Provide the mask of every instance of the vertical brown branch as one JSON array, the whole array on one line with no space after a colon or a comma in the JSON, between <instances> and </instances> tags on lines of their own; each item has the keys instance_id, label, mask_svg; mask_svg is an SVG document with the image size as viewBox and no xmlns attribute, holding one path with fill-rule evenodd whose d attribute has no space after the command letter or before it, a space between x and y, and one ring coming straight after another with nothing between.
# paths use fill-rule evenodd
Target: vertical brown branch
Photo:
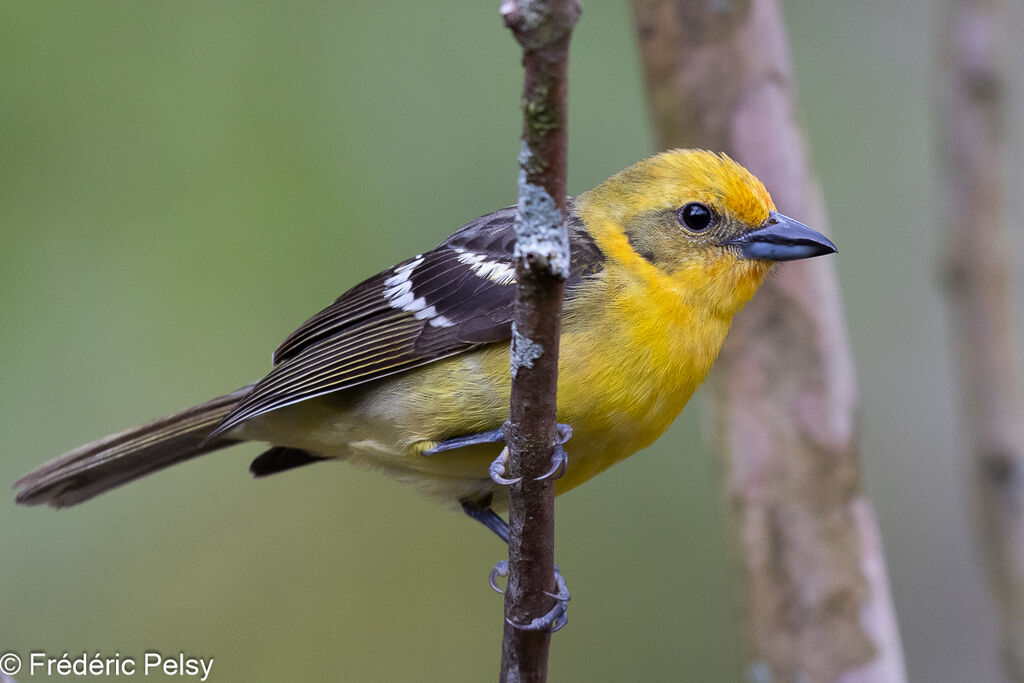
<instances>
[{"instance_id":1,"label":"vertical brown branch","mask_svg":"<svg viewBox=\"0 0 1024 683\"><path fill-rule=\"evenodd\" d=\"M546 681L550 633L545 630L524 630L514 626L527 624L554 608L554 600L544 592L557 593L554 578L554 492L552 478L537 479L550 469L555 430L558 350L564 284L569 268L569 251L566 225L567 75L569 37L581 10L575 0L504 0L500 14L522 47L525 75L517 221L516 264L518 291L512 344L512 383L510 417L506 432L510 451L509 476L523 478L510 489L509 581L506 593L501 679L505 681Z\"/></svg>"},{"instance_id":2,"label":"vertical brown branch","mask_svg":"<svg viewBox=\"0 0 1024 683\"><path fill-rule=\"evenodd\" d=\"M952 199L945 272L959 365L963 414L973 460L975 495L982 531L982 545L988 555L995 604L999 610L1004 667L1010 680L1024 681L1024 434L1020 422L1024 416L1018 388L1020 379L1011 309L1011 252L1004 213L1004 156L1003 95L1004 68L999 54L1006 48L1007 16L1000 0L968 0L953 4L946 33L948 68L943 90L948 93L943 141Z\"/></svg>"},{"instance_id":3,"label":"vertical brown branch","mask_svg":"<svg viewBox=\"0 0 1024 683\"><path fill-rule=\"evenodd\" d=\"M861 489L855 430L855 387L832 260L819 259L782 265L735 321L713 374L716 439L726 464L728 497L738 525L745 634L749 640L748 681L903 681L906 677L879 537L871 506ZM633 0L653 119L661 147L704 147L729 152L764 181L781 211L822 230L826 220L819 193L808 167L803 136L795 121L792 71L776 0L740 0L725 4L705 0Z\"/></svg>"}]
</instances>

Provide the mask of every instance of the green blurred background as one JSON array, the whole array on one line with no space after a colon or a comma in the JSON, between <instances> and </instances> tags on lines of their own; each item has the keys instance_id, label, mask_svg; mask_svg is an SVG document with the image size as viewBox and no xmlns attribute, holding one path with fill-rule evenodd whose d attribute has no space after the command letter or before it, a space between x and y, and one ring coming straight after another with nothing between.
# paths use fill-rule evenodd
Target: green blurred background
<instances>
[{"instance_id":1,"label":"green blurred background","mask_svg":"<svg viewBox=\"0 0 1024 683\"><path fill-rule=\"evenodd\" d=\"M292 329L356 281L437 242L466 220L514 202L521 79L518 47L500 23L497 1L428 3L6 2L0 5L0 303L3 456L0 482L4 487L43 461L86 441L239 387L267 371L270 352ZM502 600L486 587L486 574L504 550L484 529L376 474L330 463L255 482L245 469L260 447L247 445L168 471L66 512L15 507L10 493L0 503L0 651L141 656L148 650L216 658L210 680L494 680L498 666ZM877 506L912 681L998 681L992 612L971 527L945 312L935 277L946 208L937 148L940 10L927 0L827 4L798 0L784 3L800 88L802 114L828 204L860 383L866 481ZM734 681L741 677L716 469L698 431L700 398L657 445L558 501L557 557L574 593L569 627L554 638L551 680ZM653 150L627 4L587 1L572 47L569 190L580 192ZM1022 139L1014 127L1010 187L1022 184ZM1011 216L1024 210L1017 190L1010 197ZM1020 74L1011 118L1021 118Z\"/></svg>"}]
</instances>

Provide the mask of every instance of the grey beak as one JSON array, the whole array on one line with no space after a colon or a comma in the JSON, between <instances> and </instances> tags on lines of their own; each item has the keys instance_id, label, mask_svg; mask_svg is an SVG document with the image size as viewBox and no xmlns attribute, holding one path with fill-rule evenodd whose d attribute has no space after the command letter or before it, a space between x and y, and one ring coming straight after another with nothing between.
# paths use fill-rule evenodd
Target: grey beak
<instances>
[{"instance_id":1,"label":"grey beak","mask_svg":"<svg viewBox=\"0 0 1024 683\"><path fill-rule=\"evenodd\" d=\"M808 258L838 252L837 248L827 237L805 225L782 214L772 211L766 221L759 227L728 243L736 246L743 258L777 261L788 261Z\"/></svg>"}]
</instances>

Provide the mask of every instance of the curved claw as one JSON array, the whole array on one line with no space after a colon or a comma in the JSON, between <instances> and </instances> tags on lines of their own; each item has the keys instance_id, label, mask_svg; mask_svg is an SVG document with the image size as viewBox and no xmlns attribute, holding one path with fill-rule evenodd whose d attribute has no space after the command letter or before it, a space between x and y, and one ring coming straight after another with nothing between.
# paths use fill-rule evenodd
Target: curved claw
<instances>
[{"instance_id":1,"label":"curved claw","mask_svg":"<svg viewBox=\"0 0 1024 683\"><path fill-rule=\"evenodd\" d=\"M545 591L544 593L550 597L559 601L568 602L571 598L565 580L556 564L554 568L556 584L559 592L555 594Z\"/></svg>"},{"instance_id":2,"label":"curved claw","mask_svg":"<svg viewBox=\"0 0 1024 683\"><path fill-rule=\"evenodd\" d=\"M551 478L557 479L562 477L565 473L568 463L568 456L563 446L571 437L573 432L572 427L567 424L558 423L556 426L557 438L552 450L551 467L547 473L534 478L535 482Z\"/></svg>"},{"instance_id":3,"label":"curved claw","mask_svg":"<svg viewBox=\"0 0 1024 683\"><path fill-rule=\"evenodd\" d=\"M568 462L568 456L564 449L560 443L556 443L553 449L551 461L552 465L548 472L533 479L539 481L551 478L557 479L564 475Z\"/></svg>"},{"instance_id":4,"label":"curved claw","mask_svg":"<svg viewBox=\"0 0 1024 683\"><path fill-rule=\"evenodd\" d=\"M518 624L508 619L505 621L511 626L519 630L532 631L548 631L552 633L557 632L567 624L567 605L571 597L564 579L556 565L555 570L555 578L559 593L553 594L545 591L545 594L557 600L555 606L545 614L532 620L529 624Z\"/></svg>"},{"instance_id":5,"label":"curved claw","mask_svg":"<svg viewBox=\"0 0 1024 683\"><path fill-rule=\"evenodd\" d=\"M503 594L505 591L496 584L496 577L507 577L509 574L509 562L506 560L502 560L497 563L490 573L488 580L490 587L496 592Z\"/></svg>"},{"instance_id":6,"label":"curved claw","mask_svg":"<svg viewBox=\"0 0 1024 683\"><path fill-rule=\"evenodd\" d=\"M573 436L573 429L570 424L556 423L556 427L557 439L556 444L563 445Z\"/></svg>"},{"instance_id":7,"label":"curved claw","mask_svg":"<svg viewBox=\"0 0 1024 683\"><path fill-rule=\"evenodd\" d=\"M507 465L509 457L509 451L507 445L495 460L491 464L489 468L489 474L491 479L496 483L503 485L510 486L520 482L523 477L511 478L507 478L503 475L507 472Z\"/></svg>"}]
</instances>

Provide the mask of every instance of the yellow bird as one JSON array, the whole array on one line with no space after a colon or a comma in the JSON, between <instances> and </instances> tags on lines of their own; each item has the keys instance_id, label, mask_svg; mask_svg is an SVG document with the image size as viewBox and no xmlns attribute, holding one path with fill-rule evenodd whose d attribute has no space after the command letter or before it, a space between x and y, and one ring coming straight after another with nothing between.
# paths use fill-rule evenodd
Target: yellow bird
<instances>
[{"instance_id":1,"label":"yellow bird","mask_svg":"<svg viewBox=\"0 0 1024 683\"><path fill-rule=\"evenodd\" d=\"M173 464L246 440L273 444L249 468L258 477L329 458L375 468L461 507L504 538L507 528L495 511L507 508L507 490L488 475L509 409L509 344L516 279L512 257L515 208L506 208L469 222L433 250L421 253L355 286L301 326L276 349L272 371L258 382L184 411L82 446L40 467L16 483L18 503L69 506ZM665 431L706 376L726 336L732 318L755 293L774 263L836 252L831 240L777 211L762 183L730 158L699 150L672 150L638 163L569 202L571 274L566 286L558 378L558 421L573 428L565 474L555 482L556 493L565 492L652 443Z\"/></svg>"}]
</instances>

